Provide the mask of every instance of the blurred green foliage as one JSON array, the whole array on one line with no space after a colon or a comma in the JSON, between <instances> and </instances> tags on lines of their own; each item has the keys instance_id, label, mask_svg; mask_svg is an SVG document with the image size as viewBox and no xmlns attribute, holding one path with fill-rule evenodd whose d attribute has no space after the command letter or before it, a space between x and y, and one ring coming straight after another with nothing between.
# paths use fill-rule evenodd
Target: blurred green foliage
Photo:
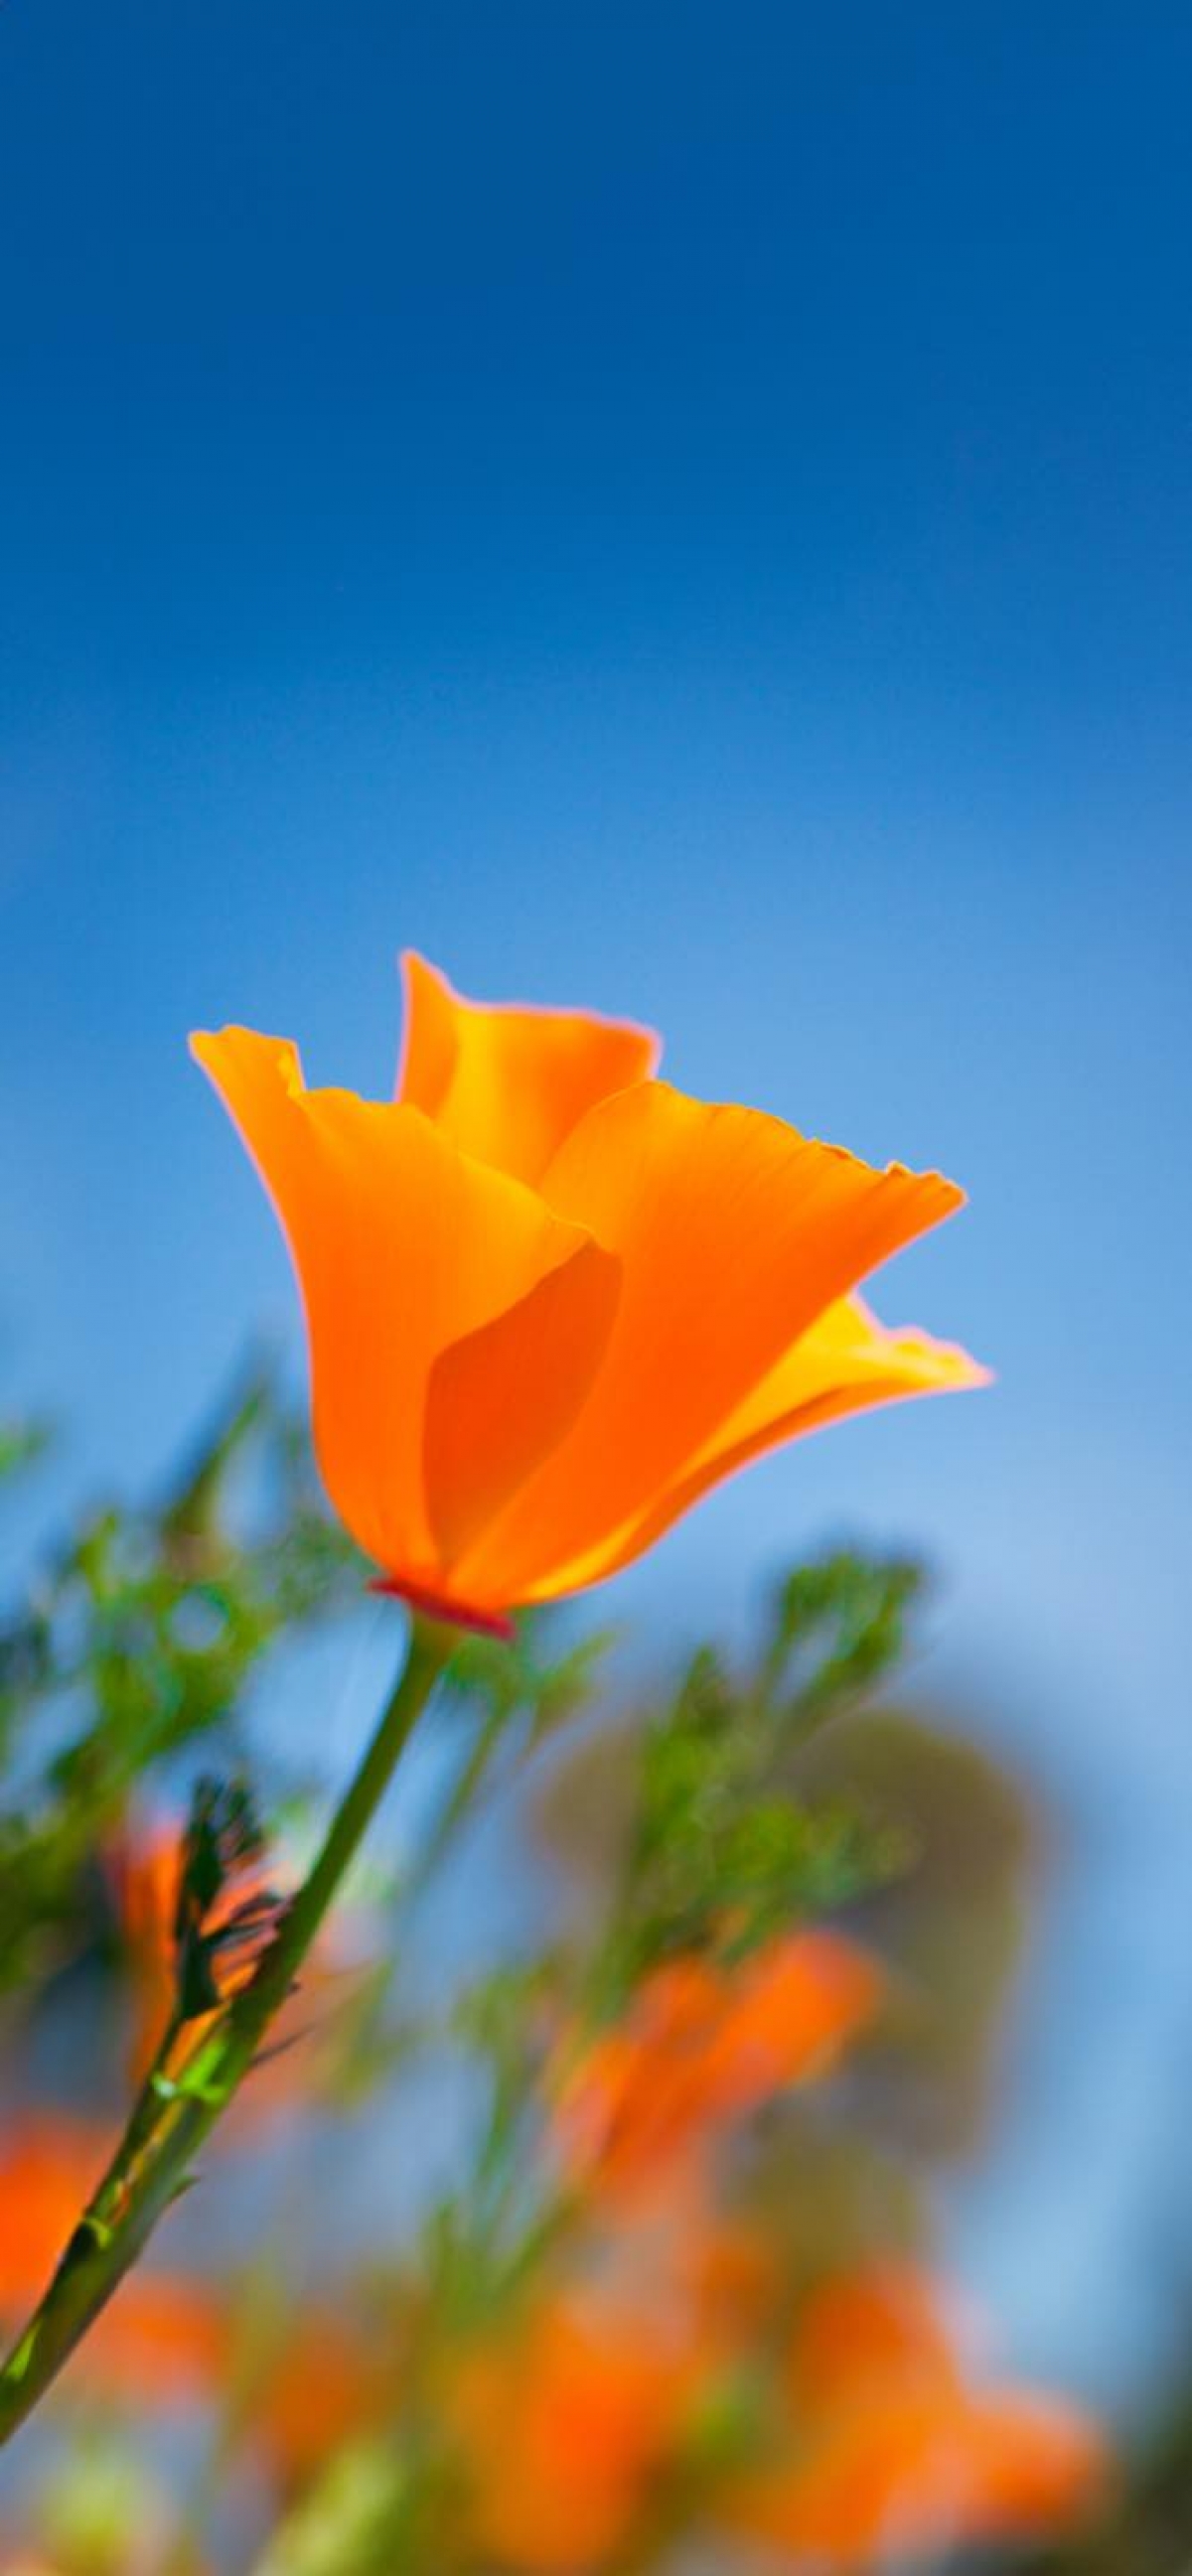
<instances>
[{"instance_id":1,"label":"blurred green foliage","mask_svg":"<svg viewBox=\"0 0 1192 2576\"><path fill-rule=\"evenodd\" d=\"M68 1952L88 1914L94 1856L124 1816L138 1781L200 1738L230 1734L261 1663L275 1643L342 1607L359 1586L359 1559L322 1508L304 1435L268 1374L256 1371L218 1412L176 1484L158 1502L98 1508L32 1578L25 1594L0 1621L0 1988L15 1988ZM45 1445L39 1433L9 1428L1 1452L9 1491Z\"/></svg>"},{"instance_id":2,"label":"blurred green foliage","mask_svg":"<svg viewBox=\"0 0 1192 2576\"><path fill-rule=\"evenodd\" d=\"M712 1949L737 1959L799 1915L827 1912L884 1876L905 1857L901 1844L846 1797L812 1802L792 1790L790 1756L812 1733L849 1709L895 1665L902 1648L905 1616L920 1584L916 1568L839 1552L791 1574L779 1590L754 1655L741 1672L732 1671L715 1645L705 1644L691 1658L672 1697L648 1717L635 1743L631 1789L632 1823L618 1877L601 1983L613 2012L651 1965L685 1950Z\"/></svg>"}]
</instances>

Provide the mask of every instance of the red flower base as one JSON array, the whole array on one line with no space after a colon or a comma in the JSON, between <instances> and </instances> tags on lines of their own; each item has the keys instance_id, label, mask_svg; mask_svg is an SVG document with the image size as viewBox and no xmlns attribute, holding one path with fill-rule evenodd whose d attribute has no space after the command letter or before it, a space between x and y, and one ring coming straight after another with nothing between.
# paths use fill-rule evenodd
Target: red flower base
<instances>
[{"instance_id":1,"label":"red flower base","mask_svg":"<svg viewBox=\"0 0 1192 2576\"><path fill-rule=\"evenodd\" d=\"M506 1614L456 1602L446 1595L414 1582L391 1576L379 1576L369 1581L368 1590L374 1594L400 1598L415 1612L439 1623L494 1637L503 1642L512 1642L515 1633L513 1619Z\"/></svg>"}]
</instances>

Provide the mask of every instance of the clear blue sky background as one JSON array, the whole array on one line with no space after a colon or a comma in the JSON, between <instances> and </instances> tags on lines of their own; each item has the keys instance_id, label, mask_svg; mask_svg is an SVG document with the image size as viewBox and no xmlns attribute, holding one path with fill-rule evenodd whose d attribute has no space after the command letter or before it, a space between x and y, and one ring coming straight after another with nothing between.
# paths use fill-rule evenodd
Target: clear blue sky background
<instances>
[{"instance_id":1,"label":"clear blue sky background","mask_svg":"<svg viewBox=\"0 0 1192 2576\"><path fill-rule=\"evenodd\" d=\"M965 2260L1031 2353L1112 2375L1132 2284L1131 2334L1158 2323L1170 2274L1158 2247L1192 2032L1186 1890L1192 1838L1187 1692L1188 851L1192 667L1192 16L1171 5L644 0L8 0L0 13L0 1097L3 1361L12 1392L49 1401L72 1428L58 1496L158 1470L257 1321L293 1317L284 1264L250 1175L182 1046L188 1026L237 1017L301 1037L314 1075L383 1086L397 1043L393 951L413 940L474 992L588 1001L655 1020L680 1083L762 1103L873 1155L939 1162L970 1185L973 1210L882 1284L882 1311L964 1336L1000 1370L997 1393L857 1424L770 1464L705 1508L622 1593L662 1633L744 1611L765 1569L828 1526L921 1538L949 1576L932 1679L967 1682L991 1728L1080 1828L1022 2030L1006 2145L960 2227Z\"/></svg>"}]
</instances>

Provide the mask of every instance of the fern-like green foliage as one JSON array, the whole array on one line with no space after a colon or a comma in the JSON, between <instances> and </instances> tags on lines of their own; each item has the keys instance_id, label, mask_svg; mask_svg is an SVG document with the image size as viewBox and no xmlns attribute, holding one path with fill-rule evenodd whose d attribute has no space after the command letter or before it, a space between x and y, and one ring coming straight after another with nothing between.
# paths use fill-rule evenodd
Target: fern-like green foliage
<instances>
[{"instance_id":1,"label":"fern-like green foliage","mask_svg":"<svg viewBox=\"0 0 1192 2576\"><path fill-rule=\"evenodd\" d=\"M900 1866L901 1840L842 1797L810 1801L791 1789L791 1758L813 1733L852 1708L896 1667L921 1576L905 1559L885 1560L840 1551L793 1572L780 1587L754 1652L738 1670L709 1644L691 1657L673 1694L645 1721L633 1749L632 1817L611 1931L599 1972L602 2003L614 2011L649 1965L683 1950L711 1950L736 1959L797 1917L837 1907Z\"/></svg>"},{"instance_id":2,"label":"fern-like green foliage","mask_svg":"<svg viewBox=\"0 0 1192 2576\"><path fill-rule=\"evenodd\" d=\"M17 1984L69 1938L86 1909L88 1873L98 1846L118 1825L139 1781L184 1746L231 1728L273 1643L336 1610L359 1589L359 1559L325 1513L313 1477L306 1441L269 1376L256 1373L219 1411L175 1486L162 1498L140 1505L112 1505L92 1514L41 1571L0 1623L0 1986ZM2 1459L14 1478L43 1445L36 1434L8 1431Z\"/></svg>"}]
</instances>

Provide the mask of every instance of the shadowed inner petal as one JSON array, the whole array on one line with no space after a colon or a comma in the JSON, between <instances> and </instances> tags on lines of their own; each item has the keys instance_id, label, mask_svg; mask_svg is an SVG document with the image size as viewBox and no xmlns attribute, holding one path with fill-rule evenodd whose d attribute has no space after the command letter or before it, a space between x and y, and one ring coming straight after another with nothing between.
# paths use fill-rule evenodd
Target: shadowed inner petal
<instances>
[{"instance_id":1,"label":"shadowed inner petal","mask_svg":"<svg viewBox=\"0 0 1192 2576\"><path fill-rule=\"evenodd\" d=\"M515 1492L567 1434L586 1401L613 1324L621 1278L620 1261L588 1241L503 1313L440 1353L431 1371L425 1426L425 1484L434 1543L444 1565L451 1566Z\"/></svg>"}]
</instances>

